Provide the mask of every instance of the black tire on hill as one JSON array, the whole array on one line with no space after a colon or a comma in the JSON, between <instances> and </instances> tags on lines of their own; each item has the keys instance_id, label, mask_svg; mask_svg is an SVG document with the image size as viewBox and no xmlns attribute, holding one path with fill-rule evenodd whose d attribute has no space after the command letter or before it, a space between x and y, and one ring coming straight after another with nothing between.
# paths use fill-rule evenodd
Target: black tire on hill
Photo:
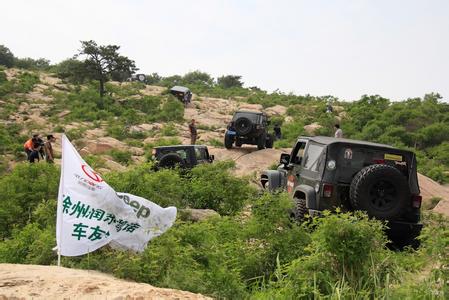
<instances>
[{"instance_id":1,"label":"black tire on hill","mask_svg":"<svg viewBox=\"0 0 449 300\"><path fill-rule=\"evenodd\" d=\"M366 167L359 171L353 179L350 186L350 201L354 209L365 211L371 216L381 219L390 219L399 215L410 201L411 197L409 186L406 177L396 168L389 165L379 164L375 164Z\"/></svg>"},{"instance_id":2,"label":"black tire on hill","mask_svg":"<svg viewBox=\"0 0 449 300\"><path fill-rule=\"evenodd\" d=\"M274 139L273 135L269 134L267 136L265 147L266 145L266 148L273 148Z\"/></svg>"},{"instance_id":3,"label":"black tire on hill","mask_svg":"<svg viewBox=\"0 0 449 300\"><path fill-rule=\"evenodd\" d=\"M233 145L234 139L233 137L227 134L225 134L224 143L226 149L231 149Z\"/></svg>"},{"instance_id":4,"label":"black tire on hill","mask_svg":"<svg viewBox=\"0 0 449 300\"><path fill-rule=\"evenodd\" d=\"M265 148L266 139L266 135L265 133L261 135L260 135L257 140L257 146L258 150L261 150Z\"/></svg>"},{"instance_id":5,"label":"black tire on hill","mask_svg":"<svg viewBox=\"0 0 449 300\"><path fill-rule=\"evenodd\" d=\"M293 198L294 203L294 207L292 213L292 215L296 221L301 222L302 222L305 220L305 216L308 212L308 210L306 204L306 200L304 199L297 198Z\"/></svg>"},{"instance_id":6,"label":"black tire on hill","mask_svg":"<svg viewBox=\"0 0 449 300\"><path fill-rule=\"evenodd\" d=\"M158 165L162 168L174 168L177 166L181 167L181 168L185 167L185 164L183 160L178 154L174 153L168 153L161 158Z\"/></svg>"},{"instance_id":7,"label":"black tire on hill","mask_svg":"<svg viewBox=\"0 0 449 300\"><path fill-rule=\"evenodd\" d=\"M251 132L252 128L252 124L251 120L245 117L239 117L235 122L235 128L236 132L240 135L245 135Z\"/></svg>"}]
</instances>

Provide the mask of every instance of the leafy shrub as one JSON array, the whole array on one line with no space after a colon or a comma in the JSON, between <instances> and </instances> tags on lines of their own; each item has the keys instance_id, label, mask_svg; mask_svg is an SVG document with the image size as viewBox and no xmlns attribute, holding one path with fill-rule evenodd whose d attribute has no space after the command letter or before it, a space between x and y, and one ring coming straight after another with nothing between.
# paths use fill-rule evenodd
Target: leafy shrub
<instances>
[{"instance_id":1,"label":"leafy shrub","mask_svg":"<svg viewBox=\"0 0 449 300\"><path fill-rule=\"evenodd\" d=\"M110 154L114 160L120 163L125 165L129 165L132 161L132 154L128 151L122 151L115 149L114 149L110 151Z\"/></svg>"},{"instance_id":2,"label":"leafy shrub","mask_svg":"<svg viewBox=\"0 0 449 300\"><path fill-rule=\"evenodd\" d=\"M10 49L3 45L0 45L0 66L4 66L9 68L13 66L15 58L13 54L10 50Z\"/></svg>"},{"instance_id":3,"label":"leafy shrub","mask_svg":"<svg viewBox=\"0 0 449 300\"><path fill-rule=\"evenodd\" d=\"M165 125L164 125L161 131L161 134L164 136L174 136L178 134L178 130L177 129L174 125L173 123L169 123Z\"/></svg>"},{"instance_id":4,"label":"leafy shrub","mask_svg":"<svg viewBox=\"0 0 449 300\"><path fill-rule=\"evenodd\" d=\"M106 180L116 191L132 193L150 200L162 206L168 206L185 207L186 203L183 194L185 182L175 170L161 170L157 172L151 171L151 164L145 164L121 173L111 173L106 175Z\"/></svg>"},{"instance_id":5,"label":"leafy shrub","mask_svg":"<svg viewBox=\"0 0 449 300\"><path fill-rule=\"evenodd\" d=\"M308 247L306 255L292 261L286 267L284 271L280 270L279 281L272 281L272 289L260 294L268 298L274 295L278 297L291 299L304 298L311 298L335 294L335 287L339 287L345 296L352 297L359 295L371 295L385 283L391 262L384 247L387 241L383 232L383 226L379 221L369 220L367 216L359 214L331 214L327 213L324 218L314 219L309 229L314 229L311 234L312 242Z\"/></svg>"},{"instance_id":6,"label":"leafy shrub","mask_svg":"<svg viewBox=\"0 0 449 300\"><path fill-rule=\"evenodd\" d=\"M194 208L207 208L212 209L224 215L234 214L242 209L246 199L251 195L252 191L244 180L233 176L229 173L229 169L236 164L230 160L225 162L219 162L212 164L199 165L191 170L191 178L187 186L186 195L189 204Z\"/></svg>"},{"instance_id":7,"label":"leafy shrub","mask_svg":"<svg viewBox=\"0 0 449 300\"><path fill-rule=\"evenodd\" d=\"M13 226L20 228L26 224L30 217L32 211L38 206L40 202L46 199L52 199L56 198L58 184L59 182L59 171L54 165L48 164L39 164L19 163L11 173L0 178L0 185L2 188L2 192L0 195L0 238L4 238L10 236Z\"/></svg>"}]
</instances>

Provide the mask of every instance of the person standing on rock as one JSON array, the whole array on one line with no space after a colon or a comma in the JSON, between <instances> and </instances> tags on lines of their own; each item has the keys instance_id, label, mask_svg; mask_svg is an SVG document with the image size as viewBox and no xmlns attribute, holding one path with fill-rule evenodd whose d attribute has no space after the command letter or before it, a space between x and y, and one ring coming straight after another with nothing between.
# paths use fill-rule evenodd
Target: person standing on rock
<instances>
[{"instance_id":1,"label":"person standing on rock","mask_svg":"<svg viewBox=\"0 0 449 300\"><path fill-rule=\"evenodd\" d=\"M53 150L52 145L56 140L56 138L52 135L47 135L47 141L44 143L45 157L47 163L54 163L54 154Z\"/></svg>"},{"instance_id":2,"label":"person standing on rock","mask_svg":"<svg viewBox=\"0 0 449 300\"><path fill-rule=\"evenodd\" d=\"M335 124L334 126L336 130L335 133L335 138L341 138L343 137L343 133L342 129L341 129L339 124Z\"/></svg>"},{"instance_id":3,"label":"person standing on rock","mask_svg":"<svg viewBox=\"0 0 449 300\"><path fill-rule=\"evenodd\" d=\"M192 119L190 124L189 125L189 129L191 137L191 145L195 145L197 137L197 129L195 123L195 119Z\"/></svg>"},{"instance_id":4,"label":"person standing on rock","mask_svg":"<svg viewBox=\"0 0 449 300\"><path fill-rule=\"evenodd\" d=\"M280 140L282 137L281 128L279 124L277 122L274 126L274 128L273 128L276 140Z\"/></svg>"}]
</instances>

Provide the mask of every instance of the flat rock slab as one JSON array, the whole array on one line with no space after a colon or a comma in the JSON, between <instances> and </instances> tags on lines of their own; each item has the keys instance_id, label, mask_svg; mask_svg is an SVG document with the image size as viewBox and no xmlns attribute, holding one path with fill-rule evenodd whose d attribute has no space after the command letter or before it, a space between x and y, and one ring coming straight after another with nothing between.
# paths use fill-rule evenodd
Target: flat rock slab
<instances>
[{"instance_id":1,"label":"flat rock slab","mask_svg":"<svg viewBox=\"0 0 449 300\"><path fill-rule=\"evenodd\" d=\"M0 300L7 299L159 299L186 299L190 300L211 299L211 298L198 294L171 289L159 288L146 284L133 282L117 279L112 276L95 271L79 270L53 266L24 265L6 264L0 264Z\"/></svg>"}]
</instances>

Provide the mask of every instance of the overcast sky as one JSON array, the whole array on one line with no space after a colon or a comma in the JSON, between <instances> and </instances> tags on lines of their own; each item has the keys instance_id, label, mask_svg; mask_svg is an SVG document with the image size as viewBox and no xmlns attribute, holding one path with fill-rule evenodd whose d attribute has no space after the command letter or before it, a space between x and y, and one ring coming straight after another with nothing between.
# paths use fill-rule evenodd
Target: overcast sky
<instances>
[{"instance_id":1,"label":"overcast sky","mask_svg":"<svg viewBox=\"0 0 449 300\"><path fill-rule=\"evenodd\" d=\"M92 39L101 44L116 44L121 46L121 53L134 60L143 73L156 72L164 76L184 73L198 69L215 76L230 74L241 75L246 86L258 86L269 91L277 89L298 94L333 95L346 100L354 100L365 94L378 94L396 100L422 96L430 92L439 92L447 102L449 98L449 0L385 0L244 1L193 0L189 1L99 0L41 0L37 1L3 0L1 4L0 23L0 44L4 44L18 57L46 58L55 63L72 56L80 46L79 41Z\"/></svg>"}]
</instances>

